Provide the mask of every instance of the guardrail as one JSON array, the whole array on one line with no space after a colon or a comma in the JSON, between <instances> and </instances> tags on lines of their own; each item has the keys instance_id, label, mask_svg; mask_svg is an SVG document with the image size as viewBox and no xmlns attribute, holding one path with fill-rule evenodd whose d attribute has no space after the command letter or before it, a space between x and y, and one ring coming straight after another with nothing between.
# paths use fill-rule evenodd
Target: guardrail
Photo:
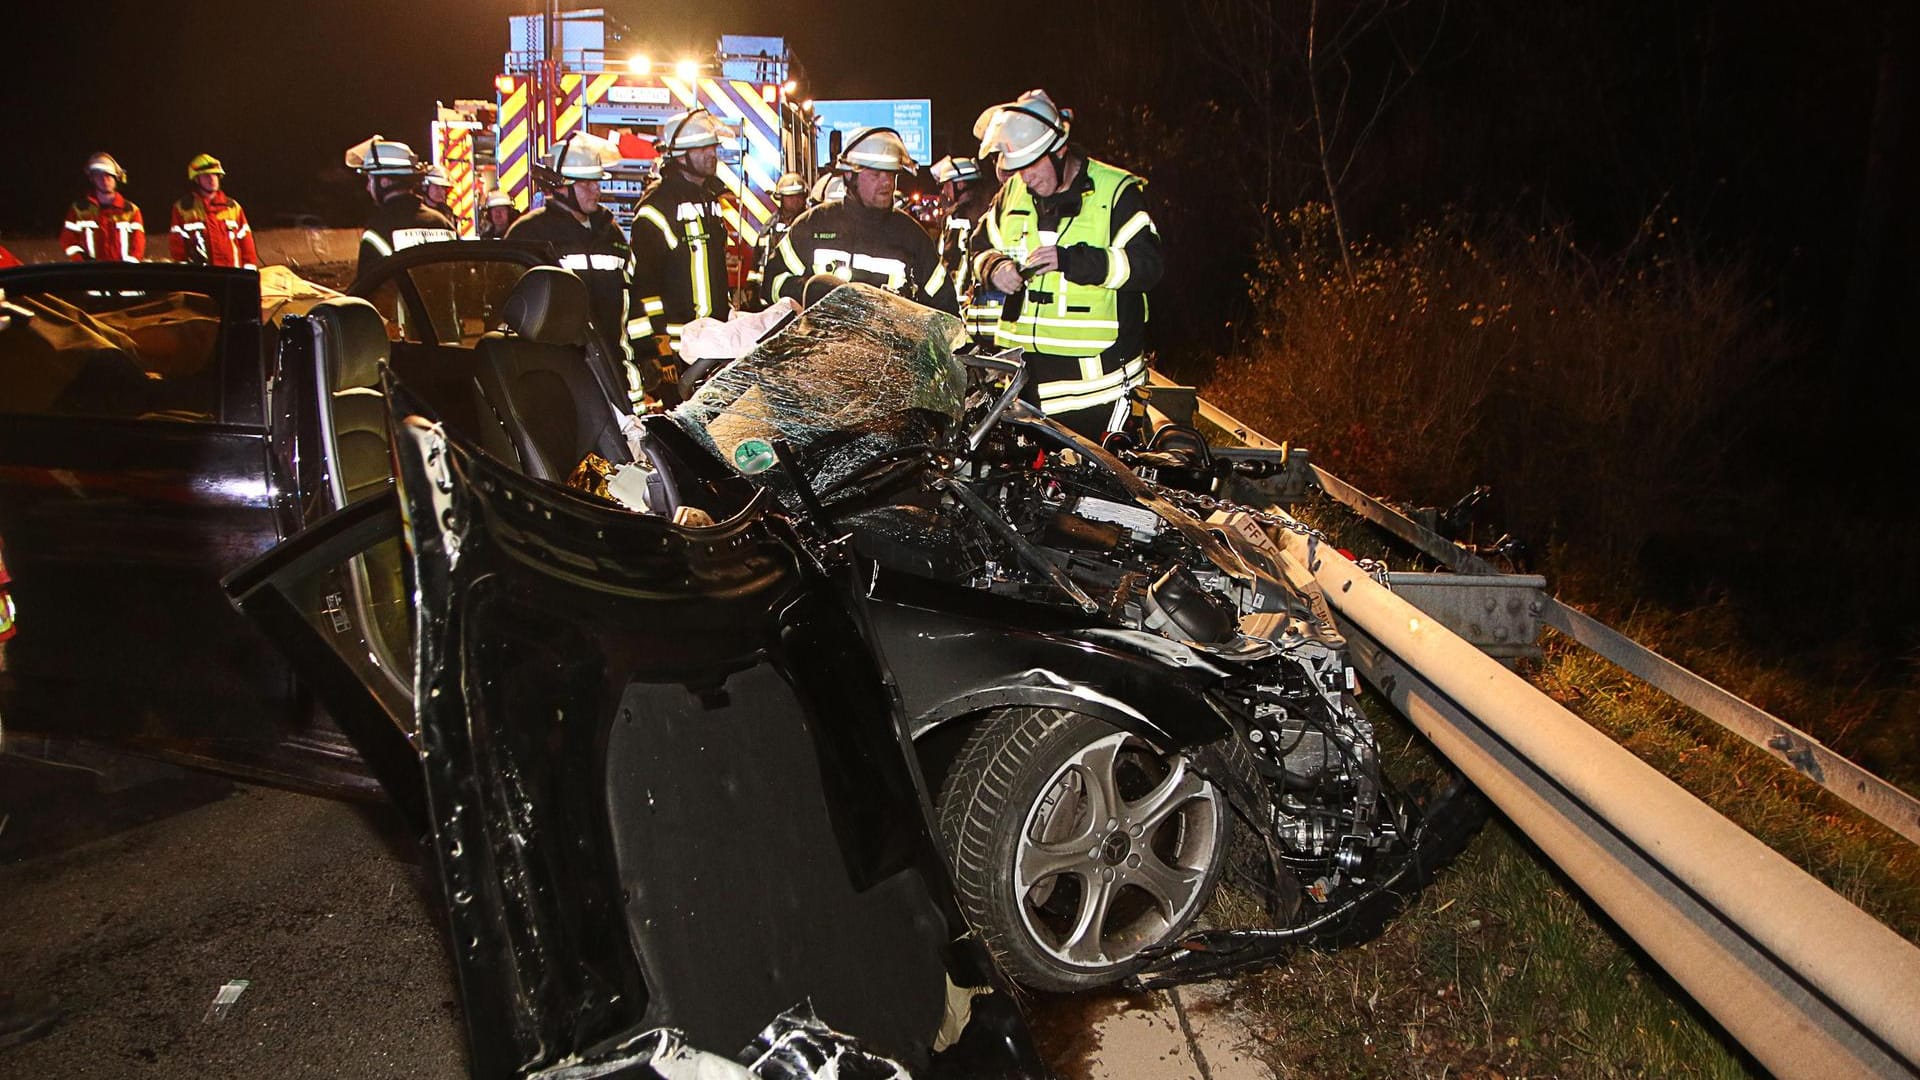
<instances>
[{"instance_id":1,"label":"guardrail","mask_svg":"<svg viewBox=\"0 0 1920 1080\"><path fill-rule=\"evenodd\" d=\"M1767 1069L1780 1076L1920 1076L1920 950L1536 689L1455 630L1486 606L1464 605L1443 618L1382 586L1338 552L1311 537L1287 534L1284 551L1324 590L1363 677L1401 711L1587 894ZM1518 581L1330 473L1313 468L1317 487L1439 562L1469 577L1532 593L1522 609L1747 738L1910 839L1920 839L1920 803L1775 718L1545 594L1539 578ZM1297 455L1201 400L1195 405L1199 421L1256 450ZM1449 575L1394 575L1406 585Z\"/></svg>"},{"instance_id":2,"label":"guardrail","mask_svg":"<svg viewBox=\"0 0 1920 1080\"><path fill-rule=\"evenodd\" d=\"M255 231L256 249L263 265L283 265L299 270L310 270L317 267L350 265L356 261L361 230L325 228L273 228ZM63 242L57 238L10 238L4 245L24 263L64 262ZM149 261L166 261L168 249L164 223L149 238ZM159 213L165 215L164 204Z\"/></svg>"}]
</instances>

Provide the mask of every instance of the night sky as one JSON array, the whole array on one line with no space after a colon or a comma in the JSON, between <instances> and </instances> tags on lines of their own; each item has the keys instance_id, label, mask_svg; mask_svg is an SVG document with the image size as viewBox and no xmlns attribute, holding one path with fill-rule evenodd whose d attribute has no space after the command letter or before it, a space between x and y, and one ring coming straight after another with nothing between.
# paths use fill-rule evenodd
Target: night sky
<instances>
[{"instance_id":1,"label":"night sky","mask_svg":"<svg viewBox=\"0 0 1920 1080\"><path fill-rule=\"evenodd\" d=\"M8 197L0 207L0 229L6 236L53 234L68 202L83 190L83 162L94 149L113 152L133 176L128 193L151 213L184 190L184 163L202 150L222 158L232 190L260 225L296 211L340 215L342 150L376 131L424 149L435 100L489 96L507 44L507 17L532 8L519 0L339 0L299 3L202 0L166 4L34 2L7 13L9 103L0 119L0 145L12 147ZM989 61L993 34L960 5L928 5L906 18L899 7L831 6L831 16L802 18L803 5L722 0L695 5L616 1L607 7L645 39L653 56L708 55L721 33L784 35L810 74L812 97L932 97L937 135L965 137L978 110L1042 81L1036 73Z\"/></svg>"}]
</instances>

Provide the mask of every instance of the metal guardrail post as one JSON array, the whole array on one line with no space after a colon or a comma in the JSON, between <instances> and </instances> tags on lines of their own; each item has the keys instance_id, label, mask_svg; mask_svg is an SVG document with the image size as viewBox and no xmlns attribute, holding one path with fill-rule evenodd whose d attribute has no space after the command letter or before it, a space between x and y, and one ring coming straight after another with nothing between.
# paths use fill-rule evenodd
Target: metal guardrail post
<instances>
[{"instance_id":1,"label":"metal guardrail post","mask_svg":"<svg viewBox=\"0 0 1920 1080\"><path fill-rule=\"evenodd\" d=\"M1664 968L1766 1067L1781 1076L1920 1076L1920 950L1420 611L1379 586L1343 556L1306 536L1287 535L1287 551L1313 571L1355 647L1356 666Z\"/></svg>"}]
</instances>

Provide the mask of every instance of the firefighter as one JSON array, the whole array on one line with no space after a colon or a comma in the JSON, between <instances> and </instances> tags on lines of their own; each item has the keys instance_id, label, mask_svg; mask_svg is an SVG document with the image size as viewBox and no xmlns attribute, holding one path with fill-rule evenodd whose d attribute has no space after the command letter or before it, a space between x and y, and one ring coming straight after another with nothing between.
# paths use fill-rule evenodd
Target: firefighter
<instances>
[{"instance_id":1,"label":"firefighter","mask_svg":"<svg viewBox=\"0 0 1920 1080\"><path fill-rule=\"evenodd\" d=\"M375 136L345 151L346 166L366 176L367 189L376 206L361 239L356 276L364 274L370 266L396 252L420 244L457 239L452 223L447 217L423 205L418 189L423 169L410 146Z\"/></svg>"},{"instance_id":2,"label":"firefighter","mask_svg":"<svg viewBox=\"0 0 1920 1080\"><path fill-rule=\"evenodd\" d=\"M756 245L753 268L748 275L756 307L764 308L774 299L768 286L769 270L777 256L778 246L793 222L807 209L809 201L807 185L798 173L788 172L779 177L773 189L777 202L776 215L762 233Z\"/></svg>"},{"instance_id":3,"label":"firefighter","mask_svg":"<svg viewBox=\"0 0 1920 1080\"><path fill-rule=\"evenodd\" d=\"M951 277L954 292L962 306L961 311L973 340L984 347L992 345L1004 297L990 287L979 287L971 278L968 248L972 231L992 200L996 187L983 180L981 168L976 159L947 157L931 166L931 176L940 186L941 196L947 207L939 242L940 267L935 273Z\"/></svg>"},{"instance_id":4,"label":"firefighter","mask_svg":"<svg viewBox=\"0 0 1920 1080\"><path fill-rule=\"evenodd\" d=\"M974 279L1008 294L995 334L997 345L1024 349L1030 375L1029 392L1045 414L1096 440L1125 421L1130 389L1145 380L1144 330L1147 319L1146 291L1160 281L1163 267L1158 234L1147 209L1142 178L1086 156L1068 141L1072 114L1060 109L1042 89L983 112L975 127L981 157L998 153L997 172L1005 181L972 239Z\"/></svg>"},{"instance_id":5,"label":"firefighter","mask_svg":"<svg viewBox=\"0 0 1920 1080\"><path fill-rule=\"evenodd\" d=\"M64 250L71 261L141 261L147 248L144 220L139 207L126 198L119 189L127 182L127 174L114 157L104 152L97 152L87 159L86 170L91 186L90 192L69 207L63 228Z\"/></svg>"},{"instance_id":6,"label":"firefighter","mask_svg":"<svg viewBox=\"0 0 1920 1080\"><path fill-rule=\"evenodd\" d=\"M716 179L721 139L733 137L734 131L702 107L668 119L656 144L661 156L660 172L641 198L632 224L632 249L635 257L632 316L628 334L644 357L657 359L665 384L655 396L670 405L677 400L677 377L681 366L677 354L681 331L688 322L701 317L727 318L726 232L718 201L723 185Z\"/></svg>"},{"instance_id":7,"label":"firefighter","mask_svg":"<svg viewBox=\"0 0 1920 1080\"><path fill-rule=\"evenodd\" d=\"M628 320L628 297L633 271L632 253L625 235L610 210L600 204L601 181L609 177L608 166L620 160L620 152L611 142L587 132L575 133L553 146L546 162L535 164L534 177L545 193L544 204L519 218L506 233L506 239L549 244L561 266L578 274L589 287L592 320L606 341L617 345L630 388L638 401L640 384L625 330Z\"/></svg>"},{"instance_id":8,"label":"firefighter","mask_svg":"<svg viewBox=\"0 0 1920 1080\"><path fill-rule=\"evenodd\" d=\"M804 302L809 276L821 275L874 285L951 313L958 309L947 275L938 274L938 254L932 239L912 217L894 206L899 174L918 170L898 132L889 127L863 128L849 139L834 167L846 175L846 198L817 205L795 221L779 246L770 292Z\"/></svg>"},{"instance_id":9,"label":"firefighter","mask_svg":"<svg viewBox=\"0 0 1920 1080\"><path fill-rule=\"evenodd\" d=\"M457 231L457 215L450 203L450 196L453 184L450 177L442 166L433 163L422 176L421 189L423 205L440 213L450 221L455 222Z\"/></svg>"},{"instance_id":10,"label":"firefighter","mask_svg":"<svg viewBox=\"0 0 1920 1080\"><path fill-rule=\"evenodd\" d=\"M223 187L225 171L219 159L204 153L192 158L187 167L187 177L193 189L172 205L169 243L172 261L192 264L257 269L258 259L251 228L241 205L226 193Z\"/></svg>"},{"instance_id":11,"label":"firefighter","mask_svg":"<svg viewBox=\"0 0 1920 1080\"><path fill-rule=\"evenodd\" d=\"M503 239L519 216L511 196L504 191L496 189L489 196L485 205L485 214L480 223L479 234L482 239Z\"/></svg>"}]
</instances>

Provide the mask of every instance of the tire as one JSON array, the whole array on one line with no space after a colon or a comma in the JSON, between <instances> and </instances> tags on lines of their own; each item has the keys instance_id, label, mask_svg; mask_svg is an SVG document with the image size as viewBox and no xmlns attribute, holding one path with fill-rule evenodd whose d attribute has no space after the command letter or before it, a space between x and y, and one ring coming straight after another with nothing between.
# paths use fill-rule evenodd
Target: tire
<instances>
[{"instance_id":1,"label":"tire","mask_svg":"<svg viewBox=\"0 0 1920 1080\"><path fill-rule=\"evenodd\" d=\"M1196 772L1185 755L1163 751L1096 718L1055 709L1020 708L993 713L973 731L943 786L939 809L940 829L952 859L961 908L1013 978L1034 989L1068 993L1116 983L1146 964L1145 950L1175 940L1207 905L1231 847L1233 815L1224 792Z\"/></svg>"}]
</instances>

